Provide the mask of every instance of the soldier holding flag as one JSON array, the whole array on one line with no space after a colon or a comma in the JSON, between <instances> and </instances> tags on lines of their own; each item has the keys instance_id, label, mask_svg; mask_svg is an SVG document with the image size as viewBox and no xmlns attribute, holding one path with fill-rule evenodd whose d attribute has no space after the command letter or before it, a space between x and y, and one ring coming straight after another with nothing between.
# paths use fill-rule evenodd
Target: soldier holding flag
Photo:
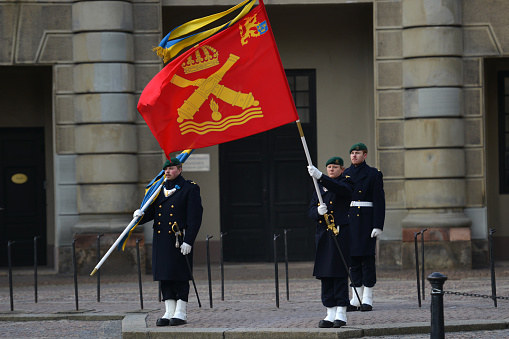
<instances>
[{"instance_id":1,"label":"soldier holding flag","mask_svg":"<svg viewBox=\"0 0 509 339\"><path fill-rule=\"evenodd\" d=\"M347 215L353 189L353 181L348 177L343 176L344 164L343 159L339 157L332 157L326 163L328 177L313 166L307 166L310 176L316 178L320 186L320 192L322 196L323 205L318 202L317 192L314 194L308 210L308 216L317 222L315 235L316 249L316 255L313 275L321 281L321 295L322 303L327 309L327 317L319 322L319 328L339 328L347 324L346 311L349 304L348 295L348 268L350 256L350 232ZM333 220L339 232L336 236L329 228L327 223ZM341 257L341 253L346 262L346 266ZM336 247L336 240L340 248Z\"/></svg>"},{"instance_id":2,"label":"soldier holding flag","mask_svg":"<svg viewBox=\"0 0 509 339\"><path fill-rule=\"evenodd\" d=\"M188 323L186 310L190 287L189 282L192 278L192 247L201 225L203 209L201 203L200 188L196 183L184 179L182 175L182 164L177 158L173 157L164 163L163 168L165 172L165 181L163 189L144 213L140 210L134 211L134 217L141 217L140 225L154 219L153 234L152 267L154 281L161 281L161 290L166 310L165 314L157 320L156 326L180 325Z\"/></svg>"}]
</instances>

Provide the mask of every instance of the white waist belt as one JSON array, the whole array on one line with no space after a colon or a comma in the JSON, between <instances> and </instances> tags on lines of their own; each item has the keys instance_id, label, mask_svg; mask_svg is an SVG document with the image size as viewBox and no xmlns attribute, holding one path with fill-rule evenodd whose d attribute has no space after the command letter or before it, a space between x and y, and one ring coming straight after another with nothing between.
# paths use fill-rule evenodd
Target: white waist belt
<instances>
[{"instance_id":1,"label":"white waist belt","mask_svg":"<svg viewBox=\"0 0 509 339\"><path fill-rule=\"evenodd\" d=\"M373 207L373 202L359 201L352 201L350 205L350 207Z\"/></svg>"}]
</instances>

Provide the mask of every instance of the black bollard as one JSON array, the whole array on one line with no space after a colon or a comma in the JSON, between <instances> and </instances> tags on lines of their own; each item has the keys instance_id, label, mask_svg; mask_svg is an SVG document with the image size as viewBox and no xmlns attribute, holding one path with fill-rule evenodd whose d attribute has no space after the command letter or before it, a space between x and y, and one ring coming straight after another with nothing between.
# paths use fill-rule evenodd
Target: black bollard
<instances>
[{"instance_id":1,"label":"black bollard","mask_svg":"<svg viewBox=\"0 0 509 339\"><path fill-rule=\"evenodd\" d=\"M78 292L77 273L76 255L75 250L75 243L77 240L78 239L74 238L72 244L72 251L73 263L74 281L75 295L75 299L76 311L80 310L79 309L78 296Z\"/></svg>"},{"instance_id":2,"label":"black bollard","mask_svg":"<svg viewBox=\"0 0 509 339\"><path fill-rule=\"evenodd\" d=\"M424 232L428 229L421 229L421 261L422 269L421 268L422 275L422 299L425 300L425 270L424 251Z\"/></svg>"},{"instance_id":3,"label":"black bollard","mask_svg":"<svg viewBox=\"0 0 509 339\"><path fill-rule=\"evenodd\" d=\"M140 306L142 310L143 308L143 298L142 287L141 268L141 264L139 246L139 242L141 239L142 238L137 238L136 241L137 258L138 270L139 291L140 299Z\"/></svg>"},{"instance_id":4,"label":"black bollard","mask_svg":"<svg viewBox=\"0 0 509 339\"><path fill-rule=\"evenodd\" d=\"M37 248L37 239L41 237L39 236L34 236L34 282L34 299L36 304L38 301L38 284L37 280L38 276L37 271L38 267Z\"/></svg>"},{"instance_id":5,"label":"black bollard","mask_svg":"<svg viewBox=\"0 0 509 339\"><path fill-rule=\"evenodd\" d=\"M416 265L416 274L417 284L418 304L420 308L421 306L421 299L420 290L419 273L419 269L418 250L417 239L417 235L421 234L421 232L414 232L415 253Z\"/></svg>"},{"instance_id":6,"label":"black bollard","mask_svg":"<svg viewBox=\"0 0 509 339\"><path fill-rule=\"evenodd\" d=\"M285 264L286 282L286 292L287 300L289 300L289 281L288 262L288 253L287 236L287 232L291 230L289 229L285 229L284 232L284 236L285 254Z\"/></svg>"},{"instance_id":7,"label":"black bollard","mask_svg":"<svg viewBox=\"0 0 509 339\"><path fill-rule=\"evenodd\" d=\"M100 267L97 271L97 302L100 302ZM104 235L105 234L98 234L97 239L97 263L99 263L101 259L100 248L100 237Z\"/></svg>"},{"instance_id":8,"label":"black bollard","mask_svg":"<svg viewBox=\"0 0 509 339\"><path fill-rule=\"evenodd\" d=\"M210 254L209 243L209 239L213 237L214 236L211 236L207 235L206 240L206 246L207 264L208 274L209 294L210 308L212 308L213 307L212 292L211 271L210 262Z\"/></svg>"},{"instance_id":9,"label":"black bollard","mask_svg":"<svg viewBox=\"0 0 509 339\"><path fill-rule=\"evenodd\" d=\"M223 248L223 236L227 234L226 232L221 232L220 235L220 256L221 276L221 300L224 301L224 267Z\"/></svg>"},{"instance_id":10,"label":"black bollard","mask_svg":"<svg viewBox=\"0 0 509 339\"><path fill-rule=\"evenodd\" d=\"M273 242L274 252L275 275L275 280L276 300L276 307L279 308L279 292L278 273L278 269L277 250L277 246L276 239L281 235L278 235L274 234Z\"/></svg>"},{"instance_id":11,"label":"black bollard","mask_svg":"<svg viewBox=\"0 0 509 339\"><path fill-rule=\"evenodd\" d=\"M12 264L11 249L11 245L15 243L15 241L10 241L9 239L7 248L8 250L8 256L9 276L9 281L10 301L10 305L11 311L14 311L13 300L13 292L12 273Z\"/></svg>"},{"instance_id":12,"label":"black bollard","mask_svg":"<svg viewBox=\"0 0 509 339\"><path fill-rule=\"evenodd\" d=\"M428 280L432 286L431 293L431 330L430 339L445 339L444 319L443 298L444 293L443 286L448 277L440 273L436 272L428 276Z\"/></svg>"},{"instance_id":13,"label":"black bollard","mask_svg":"<svg viewBox=\"0 0 509 339\"><path fill-rule=\"evenodd\" d=\"M496 287L495 276L494 257L493 252L493 233L495 233L495 229L489 229L489 256L490 258L491 276L492 298L494 302L494 307L498 307L497 306Z\"/></svg>"}]
</instances>

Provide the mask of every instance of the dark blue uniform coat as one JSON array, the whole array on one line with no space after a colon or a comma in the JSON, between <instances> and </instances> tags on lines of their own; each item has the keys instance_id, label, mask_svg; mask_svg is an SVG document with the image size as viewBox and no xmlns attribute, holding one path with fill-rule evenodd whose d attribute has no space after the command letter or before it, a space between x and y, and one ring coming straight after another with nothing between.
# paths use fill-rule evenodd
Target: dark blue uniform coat
<instances>
[{"instance_id":1,"label":"dark blue uniform coat","mask_svg":"<svg viewBox=\"0 0 509 339\"><path fill-rule=\"evenodd\" d=\"M350 207L349 214L349 220L352 238L351 251L351 256L364 256L375 255L376 238L371 238L372 229L377 228L383 230L385 217L385 196L383 186L383 177L382 172L375 168L369 166L364 162L356 167L352 165L343 172L344 176L350 176L355 184L355 187L352 196L352 201L359 201L372 202L374 207Z\"/></svg>"},{"instance_id":2,"label":"dark blue uniform coat","mask_svg":"<svg viewBox=\"0 0 509 339\"><path fill-rule=\"evenodd\" d=\"M163 188L155 200L146 210L140 224L154 220L153 233L152 266L154 280L158 281L167 280L175 280L179 281L190 280L191 276L184 257L181 253L181 249L175 247L176 237L171 227L175 221L181 230L185 230L185 235L183 241L192 246L201 226L203 209L201 204L200 189L198 185L191 181L187 181L181 175L169 182L169 189L176 186L181 187L172 195L165 198ZM192 268L192 251L187 255ZM180 241L182 244L182 238L181 236Z\"/></svg>"},{"instance_id":3,"label":"dark blue uniform coat","mask_svg":"<svg viewBox=\"0 0 509 339\"><path fill-rule=\"evenodd\" d=\"M336 180L323 175L318 181L320 184L320 190L323 202L327 205L328 213L334 215L334 221L336 226L341 225L339 234L336 237L348 266L350 261L350 246L349 248L350 236L347 215L350 203L353 186L351 179L340 175ZM348 273L346 269L332 237L334 236L331 230L327 230L327 226L324 217L318 214L317 209L319 202L315 191L307 213L309 217L317 222L315 235L316 251L316 255L313 275L318 278L333 277L347 277ZM324 186L328 191L323 190Z\"/></svg>"}]
</instances>

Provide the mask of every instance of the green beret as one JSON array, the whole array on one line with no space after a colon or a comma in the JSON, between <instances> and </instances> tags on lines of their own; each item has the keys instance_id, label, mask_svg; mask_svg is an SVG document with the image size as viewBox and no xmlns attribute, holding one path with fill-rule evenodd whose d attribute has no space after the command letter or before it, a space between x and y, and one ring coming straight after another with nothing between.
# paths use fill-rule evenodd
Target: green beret
<instances>
[{"instance_id":1,"label":"green beret","mask_svg":"<svg viewBox=\"0 0 509 339\"><path fill-rule=\"evenodd\" d=\"M342 158L340 157L332 157L326 162L326 166L328 166L330 164L334 164L343 166L344 164L344 162Z\"/></svg>"},{"instance_id":2,"label":"green beret","mask_svg":"<svg viewBox=\"0 0 509 339\"><path fill-rule=\"evenodd\" d=\"M168 167L172 166L176 166L181 164L181 163L176 157L172 157L171 159L166 161L163 166L163 170Z\"/></svg>"},{"instance_id":3,"label":"green beret","mask_svg":"<svg viewBox=\"0 0 509 339\"><path fill-rule=\"evenodd\" d=\"M357 143L353 145L350 149L349 153L350 153L355 150L358 151L363 150L367 151L367 148L365 144L361 143Z\"/></svg>"}]
</instances>

